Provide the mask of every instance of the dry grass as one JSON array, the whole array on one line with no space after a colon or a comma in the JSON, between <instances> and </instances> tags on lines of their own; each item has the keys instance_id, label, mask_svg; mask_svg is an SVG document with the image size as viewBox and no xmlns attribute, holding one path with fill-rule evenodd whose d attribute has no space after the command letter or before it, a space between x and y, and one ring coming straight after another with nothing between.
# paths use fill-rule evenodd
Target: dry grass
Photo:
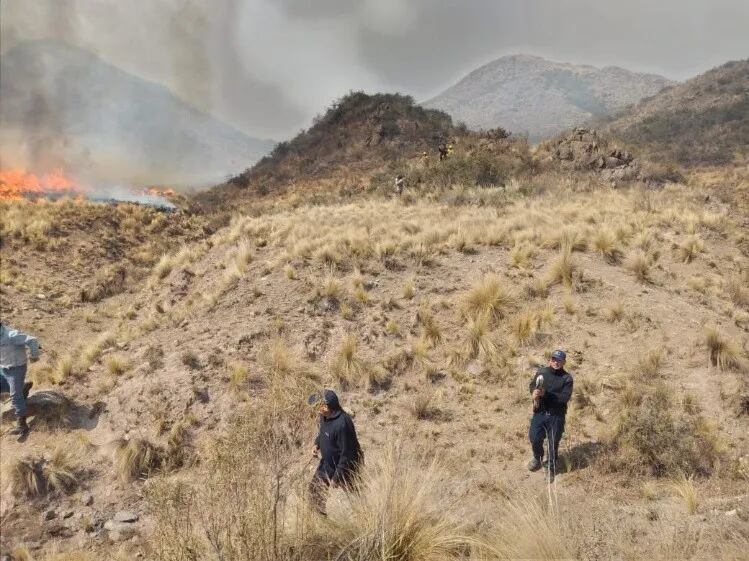
<instances>
[{"instance_id":1,"label":"dry grass","mask_svg":"<svg viewBox=\"0 0 749 561\"><path fill-rule=\"evenodd\" d=\"M47 457L27 456L13 460L8 465L4 465L5 476L3 479L9 482L9 487L12 494L17 497L35 498L45 496L51 493L59 492L70 493L78 487L81 475L80 469L71 454L61 448L57 448Z\"/></svg>"},{"instance_id":2,"label":"dry grass","mask_svg":"<svg viewBox=\"0 0 749 561\"><path fill-rule=\"evenodd\" d=\"M620 300L611 306L606 310L606 319L612 323L621 321L625 315L624 303Z\"/></svg>"},{"instance_id":3,"label":"dry grass","mask_svg":"<svg viewBox=\"0 0 749 561\"><path fill-rule=\"evenodd\" d=\"M723 281L723 290L732 302L735 305L742 308L749 309L749 270L742 275L733 275Z\"/></svg>"},{"instance_id":4,"label":"dry grass","mask_svg":"<svg viewBox=\"0 0 749 561\"><path fill-rule=\"evenodd\" d=\"M234 258L234 265L238 274L243 275L247 272L249 265L252 260L252 246L249 240L243 240L238 246Z\"/></svg>"},{"instance_id":5,"label":"dry grass","mask_svg":"<svg viewBox=\"0 0 749 561\"><path fill-rule=\"evenodd\" d=\"M443 491L449 486L438 463L427 463L406 457L401 449L390 449L367 463L361 478L358 492L347 496L344 505L331 511L331 537L340 552L336 558L349 561L448 561L462 559L478 543L461 520L462 508L450 494Z\"/></svg>"},{"instance_id":6,"label":"dry grass","mask_svg":"<svg viewBox=\"0 0 749 561\"><path fill-rule=\"evenodd\" d=\"M233 362L229 368L229 386L232 391L238 391L246 389L249 378L249 369L248 365L242 362Z\"/></svg>"},{"instance_id":7,"label":"dry grass","mask_svg":"<svg viewBox=\"0 0 749 561\"><path fill-rule=\"evenodd\" d=\"M155 444L144 438L134 438L132 439L119 441L114 451L114 468L119 480L126 482L148 478L163 467L167 460L167 454L164 448Z\"/></svg>"},{"instance_id":8,"label":"dry grass","mask_svg":"<svg viewBox=\"0 0 749 561\"><path fill-rule=\"evenodd\" d=\"M415 292L414 283L413 279L407 279L404 285L402 294L404 299L411 300L415 296Z\"/></svg>"},{"instance_id":9,"label":"dry grass","mask_svg":"<svg viewBox=\"0 0 749 561\"><path fill-rule=\"evenodd\" d=\"M111 355L106 358L105 363L105 369L110 375L117 376L121 375L128 371L131 367L131 362L125 357L118 355Z\"/></svg>"},{"instance_id":10,"label":"dry grass","mask_svg":"<svg viewBox=\"0 0 749 561\"><path fill-rule=\"evenodd\" d=\"M608 229L602 229L597 231L593 238L593 246L597 252L601 254L608 263L612 264L616 264L620 262L622 257L622 251L618 248L616 233Z\"/></svg>"},{"instance_id":11,"label":"dry grass","mask_svg":"<svg viewBox=\"0 0 749 561\"><path fill-rule=\"evenodd\" d=\"M484 316L488 319L495 320L502 317L515 300L511 292L505 288L499 276L495 274L488 274L471 288L468 292L464 294L462 301L464 313L469 317L476 318L480 316Z\"/></svg>"},{"instance_id":12,"label":"dry grass","mask_svg":"<svg viewBox=\"0 0 749 561\"><path fill-rule=\"evenodd\" d=\"M650 349L644 354L638 357L637 362L637 369L636 371L638 375L647 378L652 378L658 375L663 364L664 350L662 347L655 347Z\"/></svg>"},{"instance_id":13,"label":"dry grass","mask_svg":"<svg viewBox=\"0 0 749 561\"><path fill-rule=\"evenodd\" d=\"M574 274L577 269L577 265L570 251L563 250L559 255L552 263L548 269L546 275L546 281L550 284L563 284L564 286L571 287L573 283L573 278Z\"/></svg>"},{"instance_id":14,"label":"dry grass","mask_svg":"<svg viewBox=\"0 0 749 561\"><path fill-rule=\"evenodd\" d=\"M521 269L526 269L532 264L532 260L535 255L535 250L531 245L524 244L514 246L510 253L510 260L513 267Z\"/></svg>"},{"instance_id":15,"label":"dry grass","mask_svg":"<svg viewBox=\"0 0 749 561\"><path fill-rule=\"evenodd\" d=\"M519 501L509 503L505 508L496 532L490 543L491 549L488 559L506 560L527 559L542 560L571 559L575 557L570 549L570 543L573 532L565 523L565 518L540 501L531 499L524 499Z\"/></svg>"},{"instance_id":16,"label":"dry grass","mask_svg":"<svg viewBox=\"0 0 749 561\"><path fill-rule=\"evenodd\" d=\"M636 278L641 282L650 282L650 271L651 261L649 256L641 249L630 254L625 264L626 268L635 275Z\"/></svg>"},{"instance_id":17,"label":"dry grass","mask_svg":"<svg viewBox=\"0 0 749 561\"><path fill-rule=\"evenodd\" d=\"M334 375L343 388L348 388L357 383L365 373L365 364L358 356L358 343L355 334L347 334L342 340L334 356L331 370Z\"/></svg>"},{"instance_id":18,"label":"dry grass","mask_svg":"<svg viewBox=\"0 0 749 561\"><path fill-rule=\"evenodd\" d=\"M259 358L260 362L271 374L284 376L298 372L300 367L299 360L296 353L285 338L281 336L274 336L261 350Z\"/></svg>"},{"instance_id":19,"label":"dry grass","mask_svg":"<svg viewBox=\"0 0 749 561\"><path fill-rule=\"evenodd\" d=\"M687 511L687 513L691 515L696 513L699 505L698 496L693 481L693 475L688 477L681 473L673 482L673 488L676 493L683 501Z\"/></svg>"},{"instance_id":20,"label":"dry grass","mask_svg":"<svg viewBox=\"0 0 749 561\"><path fill-rule=\"evenodd\" d=\"M708 328L705 333L705 344L707 348L710 362L713 366L717 366L720 370L739 369L742 367L742 353L740 347L731 341L722 333L715 328Z\"/></svg>"},{"instance_id":21,"label":"dry grass","mask_svg":"<svg viewBox=\"0 0 749 561\"><path fill-rule=\"evenodd\" d=\"M460 355L476 359L481 353L486 357L492 357L496 355L497 347L493 340L490 325L488 314L482 314L468 319L466 326L466 336L464 340L464 348L460 350Z\"/></svg>"},{"instance_id":22,"label":"dry grass","mask_svg":"<svg viewBox=\"0 0 749 561\"><path fill-rule=\"evenodd\" d=\"M681 243L678 248L679 259L685 263L691 263L696 256L704 250L704 244L697 236L690 236Z\"/></svg>"},{"instance_id":23,"label":"dry grass","mask_svg":"<svg viewBox=\"0 0 749 561\"><path fill-rule=\"evenodd\" d=\"M436 396L434 393L427 390L419 393L415 396L409 405L409 410L416 420L429 420L438 416L440 411L437 402Z\"/></svg>"},{"instance_id":24,"label":"dry grass","mask_svg":"<svg viewBox=\"0 0 749 561\"><path fill-rule=\"evenodd\" d=\"M646 474L661 476L684 474L709 475L723 453L721 440L714 427L698 414L685 412L674 407L668 389L641 384L637 387L631 387L621 396L619 416L605 442L601 465L604 471L620 472L631 477Z\"/></svg>"}]
</instances>

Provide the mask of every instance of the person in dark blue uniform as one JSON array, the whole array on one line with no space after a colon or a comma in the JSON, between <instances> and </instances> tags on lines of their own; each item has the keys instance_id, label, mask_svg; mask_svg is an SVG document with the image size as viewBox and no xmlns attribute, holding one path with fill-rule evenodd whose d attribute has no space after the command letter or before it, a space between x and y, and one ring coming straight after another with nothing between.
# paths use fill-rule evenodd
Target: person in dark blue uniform
<instances>
[{"instance_id":1,"label":"person in dark blue uniform","mask_svg":"<svg viewBox=\"0 0 749 561\"><path fill-rule=\"evenodd\" d=\"M341 408L337 394L333 390L327 389L321 394L314 394L309 397L308 404L318 404L320 416L319 433L314 443L314 454L320 456L320 462L309 486L310 499L313 507L324 516L328 489L331 485L348 491L354 488L356 474L363 458L362 452L351 416Z\"/></svg>"},{"instance_id":2,"label":"person in dark blue uniform","mask_svg":"<svg viewBox=\"0 0 749 561\"><path fill-rule=\"evenodd\" d=\"M558 457L558 449L564 430L567 405L571 397L573 388L573 376L564 369L567 354L561 350L555 350L551 355L549 366L540 368L529 383L529 390L533 399L534 409L529 431L529 440L532 447L533 457L528 464L528 469L535 472L542 467L544 454L544 440L548 440L548 451L547 464L549 477L553 478Z\"/></svg>"}]
</instances>

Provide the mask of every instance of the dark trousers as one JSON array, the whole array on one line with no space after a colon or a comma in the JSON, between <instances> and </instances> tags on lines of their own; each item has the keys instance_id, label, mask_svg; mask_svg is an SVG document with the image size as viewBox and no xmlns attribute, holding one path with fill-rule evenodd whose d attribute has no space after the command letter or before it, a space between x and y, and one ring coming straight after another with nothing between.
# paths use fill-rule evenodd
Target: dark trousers
<instances>
[{"instance_id":1,"label":"dark trousers","mask_svg":"<svg viewBox=\"0 0 749 561\"><path fill-rule=\"evenodd\" d=\"M538 412L533 414L530 425L529 434L529 440L532 446L534 457L542 461L544 454L544 439L548 438L549 448L554 450L554 461L557 461L559 444L564 431L565 419L565 415L551 414L543 412Z\"/></svg>"},{"instance_id":2,"label":"dark trousers","mask_svg":"<svg viewBox=\"0 0 749 561\"><path fill-rule=\"evenodd\" d=\"M309 496L311 505L316 511L322 514L326 514L326 505L331 479L323 470L318 468L308 486ZM351 470L339 486L348 493L357 491L357 485L356 470Z\"/></svg>"}]
</instances>

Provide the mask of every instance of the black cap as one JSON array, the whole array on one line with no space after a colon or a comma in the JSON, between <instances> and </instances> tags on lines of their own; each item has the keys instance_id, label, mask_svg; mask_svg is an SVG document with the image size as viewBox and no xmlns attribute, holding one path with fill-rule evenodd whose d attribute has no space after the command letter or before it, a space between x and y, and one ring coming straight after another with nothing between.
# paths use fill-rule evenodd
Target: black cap
<instances>
[{"instance_id":1,"label":"black cap","mask_svg":"<svg viewBox=\"0 0 749 561\"><path fill-rule=\"evenodd\" d=\"M336 393L330 389L326 389L321 392L317 392L310 395L307 400L308 404L313 405L320 402L325 404L333 410L340 409L339 399Z\"/></svg>"}]
</instances>

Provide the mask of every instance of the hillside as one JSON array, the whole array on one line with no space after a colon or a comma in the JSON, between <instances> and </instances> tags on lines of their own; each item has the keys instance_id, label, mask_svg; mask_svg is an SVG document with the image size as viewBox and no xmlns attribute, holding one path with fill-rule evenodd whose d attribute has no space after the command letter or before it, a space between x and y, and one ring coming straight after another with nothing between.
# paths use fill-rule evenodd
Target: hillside
<instances>
[{"instance_id":1,"label":"hillside","mask_svg":"<svg viewBox=\"0 0 749 561\"><path fill-rule=\"evenodd\" d=\"M517 134L527 134L532 142L551 137L564 130L583 124L592 118L617 112L647 96L651 96L672 83L661 76L631 72L625 69L611 66L599 69L591 66L552 62L540 57L525 55L516 55L500 58L474 70L456 84L435 97L425 102L424 106L445 111L456 121L464 122L472 129L489 129L501 126Z\"/></svg>"},{"instance_id":2,"label":"hillside","mask_svg":"<svg viewBox=\"0 0 749 561\"><path fill-rule=\"evenodd\" d=\"M356 191L364 188L372 175L387 169L395 170L406 161L417 161L425 150L435 159L438 144L448 141L455 132L449 116L437 111L424 109L415 104L412 98L397 94L368 95L361 92L352 92L332 104L324 113L315 118L313 125L290 140L279 143L270 154L226 183L196 197L196 201L211 208L234 205L249 198L287 191L291 188L317 190L323 184L327 190L344 187Z\"/></svg>"},{"instance_id":3,"label":"hillside","mask_svg":"<svg viewBox=\"0 0 749 561\"><path fill-rule=\"evenodd\" d=\"M4 167L23 166L43 172L60 166L93 182L151 184L199 185L216 183L266 154L274 146L271 141L248 137L230 126L186 104L163 87L131 75L76 47L56 41L27 41L16 46L0 57L0 150Z\"/></svg>"},{"instance_id":4,"label":"hillside","mask_svg":"<svg viewBox=\"0 0 749 561\"><path fill-rule=\"evenodd\" d=\"M658 94L644 100L628 111L606 124L606 129L617 137L648 152L655 158L668 159L687 166L722 165L746 157L749 152L749 60L730 62L680 84L665 89Z\"/></svg>"},{"instance_id":5,"label":"hillside","mask_svg":"<svg viewBox=\"0 0 749 561\"><path fill-rule=\"evenodd\" d=\"M174 248L154 266L147 279L101 301L44 314L20 305L15 289L4 298L18 327L41 334L46 357L32 368L32 432L23 444L1 434L3 547L33 554L35 559L209 559L215 550L230 560L380 560L368 549L373 543L402 560L552 558L742 559L747 541L749 461L747 371L749 338L748 249L745 233L749 179L741 169L653 191L629 183L613 189L584 172L528 171L506 178L502 187L432 182L433 163L421 163L424 179L398 199L378 193L331 194L323 201L266 196L274 203L261 213L239 206L228 226ZM367 462L360 494L350 497L334 489L326 520L312 515L304 501L315 422L304 398L319 387L335 387L355 419ZM576 386L561 451L563 468L552 486L527 469L528 379L555 346L568 350ZM32 254L21 237L2 249L4 259ZM29 469L47 483L37 489L29 484ZM50 265L63 272L67 265L50 254Z\"/></svg>"}]
</instances>

